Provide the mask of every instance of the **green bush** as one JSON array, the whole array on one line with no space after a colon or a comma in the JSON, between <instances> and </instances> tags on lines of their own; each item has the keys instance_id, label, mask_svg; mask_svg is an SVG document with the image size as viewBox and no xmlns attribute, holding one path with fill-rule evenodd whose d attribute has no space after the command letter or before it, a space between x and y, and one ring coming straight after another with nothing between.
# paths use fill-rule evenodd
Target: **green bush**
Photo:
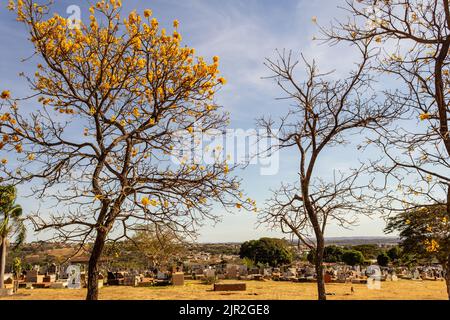
<instances>
[{"instance_id":1,"label":"green bush","mask_svg":"<svg viewBox=\"0 0 450 320\"><path fill-rule=\"evenodd\" d=\"M379 266L385 267L389 264L390 260L390 259L386 252L382 252L382 253L378 255L377 260Z\"/></svg>"},{"instance_id":2,"label":"green bush","mask_svg":"<svg viewBox=\"0 0 450 320\"><path fill-rule=\"evenodd\" d=\"M246 242L241 245L240 252L240 259L245 259L246 258L252 260L255 265L268 265L272 267L278 267L284 265L290 264L293 259L293 255L286 241L281 239L267 238L262 238L259 240L253 240Z\"/></svg>"},{"instance_id":3,"label":"green bush","mask_svg":"<svg viewBox=\"0 0 450 320\"><path fill-rule=\"evenodd\" d=\"M364 256L360 251L352 250L345 250L343 254L342 259L345 264L352 266L360 265L364 264L364 260L365 260Z\"/></svg>"}]
</instances>

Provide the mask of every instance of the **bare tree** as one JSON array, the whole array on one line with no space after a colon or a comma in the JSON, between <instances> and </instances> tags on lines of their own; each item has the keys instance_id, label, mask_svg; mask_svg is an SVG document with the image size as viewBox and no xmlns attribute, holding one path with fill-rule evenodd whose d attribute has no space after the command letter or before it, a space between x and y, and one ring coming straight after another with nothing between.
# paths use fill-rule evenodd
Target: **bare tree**
<instances>
[{"instance_id":1,"label":"bare tree","mask_svg":"<svg viewBox=\"0 0 450 320\"><path fill-rule=\"evenodd\" d=\"M159 267L157 268L164 267L169 268L171 263L172 264L178 261L185 252L186 242L180 238L180 235L167 228L162 228L157 225L150 225L143 228L139 231L136 234L133 238L133 242L136 256L148 261L152 268Z\"/></svg>"},{"instance_id":2,"label":"bare tree","mask_svg":"<svg viewBox=\"0 0 450 320\"><path fill-rule=\"evenodd\" d=\"M326 40L332 43L345 42L355 43L364 39L370 39L382 49L375 69L393 79L397 79L401 89L395 92L385 91L391 105L405 105L405 113L395 127L384 127L376 128L379 137L370 140L383 151L384 156L371 164L374 171L384 173L388 193L382 199L380 207L388 214L403 212L428 206L445 205L450 219L450 138L449 128L450 106L450 77L449 73L450 55L450 9L448 0L408 0L398 1L347 1L346 9L351 16L345 23L340 22L322 30ZM447 286L450 299L450 255L444 267L447 271ZM443 230L443 234L448 234L448 230Z\"/></svg>"},{"instance_id":3,"label":"bare tree","mask_svg":"<svg viewBox=\"0 0 450 320\"><path fill-rule=\"evenodd\" d=\"M136 227L150 223L171 228L172 232L193 235L206 217L215 221L219 218L211 212L213 202L217 201L226 207L243 206L251 202L240 200L239 180L229 173L233 168L220 158L213 164L193 163L183 157L180 164L174 164L171 158L184 150L183 139L194 134L196 125L203 132L210 130L224 130L229 118L214 101L214 94L226 81L218 75L218 57L214 57L209 65L202 57L196 57L193 49L181 46L177 20L173 22L174 30L170 35L160 27L150 10L145 10L143 17L133 11L122 21L120 1L103 1L90 8L90 24L81 23L79 28L69 28L70 21L56 14L47 20L48 6L35 4L30 0L10 2L10 9L15 11L19 20L26 25L35 48L35 55L40 61L36 75L27 78L32 91L30 98L36 98L42 107L26 110L20 107L20 100L12 99L9 91L3 91L1 133L3 137L2 148L13 161L2 160L2 179L12 184L37 182L31 185L33 195L55 206L50 214L38 214L32 218L36 231L51 230L63 241L78 241L81 249L85 243L93 243L88 268L88 288L87 299L98 299L98 264L106 242L131 239ZM192 151L197 147L193 144L187 151Z\"/></svg>"},{"instance_id":4,"label":"bare tree","mask_svg":"<svg viewBox=\"0 0 450 320\"><path fill-rule=\"evenodd\" d=\"M318 296L320 300L326 300L326 294L322 267L326 228L332 221L344 227L349 227L356 222L357 214L368 213L364 191L371 182L370 178L363 182L360 178L364 170L364 166L343 172L336 172L331 180L315 171L322 154L329 149L351 142L348 133L385 124L395 117L399 109L377 103L371 89L371 78L367 72L370 67L371 52L369 51L370 41L359 42L358 49L362 57L355 70L347 78L332 81L330 73L320 74L315 62L311 64L304 60L307 77L301 84L295 80L294 71L299 61L292 60L292 53L281 53L277 61L267 60L267 66L273 73L273 77L286 95L285 99L292 101L294 106L280 121L278 128L274 129L276 122L271 119L262 119L258 122L273 138L279 138L279 149L292 148L298 151L299 161L298 182L290 185L283 185L268 202L266 209L259 216L260 222L268 224L275 228L279 228L285 233L292 235L310 249L315 249L315 264L318 286Z\"/></svg>"}]
</instances>

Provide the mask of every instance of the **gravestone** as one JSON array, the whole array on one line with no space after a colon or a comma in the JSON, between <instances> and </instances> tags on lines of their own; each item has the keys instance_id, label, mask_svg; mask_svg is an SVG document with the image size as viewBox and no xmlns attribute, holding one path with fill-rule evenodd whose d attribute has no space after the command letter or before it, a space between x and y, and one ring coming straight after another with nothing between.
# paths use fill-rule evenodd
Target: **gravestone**
<instances>
[{"instance_id":1,"label":"gravestone","mask_svg":"<svg viewBox=\"0 0 450 320\"><path fill-rule=\"evenodd\" d=\"M227 279L236 279L238 275L238 268L235 266L228 266L226 271L226 275Z\"/></svg>"},{"instance_id":2,"label":"gravestone","mask_svg":"<svg viewBox=\"0 0 450 320\"><path fill-rule=\"evenodd\" d=\"M343 281L345 282L347 277L346 273L340 270L341 271L338 271L337 275L338 281L342 282Z\"/></svg>"},{"instance_id":3,"label":"gravestone","mask_svg":"<svg viewBox=\"0 0 450 320\"><path fill-rule=\"evenodd\" d=\"M11 296L13 295L13 289L0 289L0 297Z\"/></svg>"},{"instance_id":4,"label":"gravestone","mask_svg":"<svg viewBox=\"0 0 450 320\"><path fill-rule=\"evenodd\" d=\"M138 285L140 279L139 276L131 275L133 276L125 276L124 279L124 285L127 286L132 286L134 287Z\"/></svg>"},{"instance_id":5,"label":"gravestone","mask_svg":"<svg viewBox=\"0 0 450 320\"><path fill-rule=\"evenodd\" d=\"M305 277L311 277L315 275L315 269L310 267L307 267L305 270Z\"/></svg>"},{"instance_id":6,"label":"gravestone","mask_svg":"<svg viewBox=\"0 0 450 320\"><path fill-rule=\"evenodd\" d=\"M247 276L248 274L248 270L247 266L243 265L239 265L238 269L239 275L240 276Z\"/></svg>"},{"instance_id":7,"label":"gravestone","mask_svg":"<svg viewBox=\"0 0 450 320\"><path fill-rule=\"evenodd\" d=\"M52 264L48 267L47 272L48 274L55 275L59 272L59 269L57 265L56 264Z\"/></svg>"},{"instance_id":8,"label":"gravestone","mask_svg":"<svg viewBox=\"0 0 450 320\"><path fill-rule=\"evenodd\" d=\"M42 283L44 279L44 277L43 275L39 275L39 272L36 270L29 270L31 271L27 271L26 276L25 282L36 283Z\"/></svg>"},{"instance_id":9,"label":"gravestone","mask_svg":"<svg viewBox=\"0 0 450 320\"><path fill-rule=\"evenodd\" d=\"M260 269L258 268L252 268L251 270L250 268L249 274L251 275L255 275L260 274Z\"/></svg>"},{"instance_id":10,"label":"gravestone","mask_svg":"<svg viewBox=\"0 0 450 320\"><path fill-rule=\"evenodd\" d=\"M46 276L44 276L43 281L43 282L50 283L55 282L56 280L56 275L54 274L50 274Z\"/></svg>"},{"instance_id":11,"label":"gravestone","mask_svg":"<svg viewBox=\"0 0 450 320\"><path fill-rule=\"evenodd\" d=\"M213 269L205 269L203 274L205 274L203 275L207 278L214 278L215 276L215 270Z\"/></svg>"},{"instance_id":12,"label":"gravestone","mask_svg":"<svg viewBox=\"0 0 450 320\"><path fill-rule=\"evenodd\" d=\"M175 286L184 286L184 273L182 272L172 273L172 284Z\"/></svg>"},{"instance_id":13,"label":"gravestone","mask_svg":"<svg viewBox=\"0 0 450 320\"><path fill-rule=\"evenodd\" d=\"M272 274L272 270L267 268L266 267L263 271L263 276L266 277L270 277Z\"/></svg>"},{"instance_id":14,"label":"gravestone","mask_svg":"<svg viewBox=\"0 0 450 320\"><path fill-rule=\"evenodd\" d=\"M289 268L287 272L289 273L291 277L296 277L297 275L297 270L294 268Z\"/></svg>"}]
</instances>

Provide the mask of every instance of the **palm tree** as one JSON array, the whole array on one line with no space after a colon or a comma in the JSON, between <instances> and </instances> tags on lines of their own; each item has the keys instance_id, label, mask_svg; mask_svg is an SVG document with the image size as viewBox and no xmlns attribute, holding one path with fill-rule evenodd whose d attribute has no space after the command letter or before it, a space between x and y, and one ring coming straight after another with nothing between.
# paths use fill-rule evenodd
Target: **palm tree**
<instances>
[{"instance_id":1,"label":"palm tree","mask_svg":"<svg viewBox=\"0 0 450 320\"><path fill-rule=\"evenodd\" d=\"M25 239L26 231L24 221L22 217L23 212L21 206L15 203L17 192L16 188L12 186L0 186L0 289L4 288L4 279L6 263L6 251L8 243L8 239L14 239L16 246L22 244Z\"/></svg>"}]
</instances>

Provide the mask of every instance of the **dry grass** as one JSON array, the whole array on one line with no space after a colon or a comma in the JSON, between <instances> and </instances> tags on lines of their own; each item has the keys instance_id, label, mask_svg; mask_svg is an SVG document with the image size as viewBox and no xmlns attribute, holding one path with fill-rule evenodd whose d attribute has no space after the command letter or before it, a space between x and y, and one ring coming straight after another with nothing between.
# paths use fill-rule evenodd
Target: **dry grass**
<instances>
[{"instance_id":1,"label":"dry grass","mask_svg":"<svg viewBox=\"0 0 450 320\"><path fill-rule=\"evenodd\" d=\"M247 292L235 292L231 293L211 291L212 286L201 284L197 281L189 281L182 287L156 287L144 288L122 287L103 287L100 292L100 299L109 300L281 300L316 300L316 285L312 283L275 282L271 281L261 282L247 281ZM446 287L444 281L426 281L420 282L403 280L396 282L383 282L381 290L371 290L365 285L343 284L327 284L327 292L335 294L328 297L332 300L424 300L447 299ZM5 299L24 300L79 300L84 299L86 291L82 290L37 289L31 290L21 289L17 295ZM355 293L350 293L353 285ZM237 281L223 281L232 283Z\"/></svg>"}]
</instances>

